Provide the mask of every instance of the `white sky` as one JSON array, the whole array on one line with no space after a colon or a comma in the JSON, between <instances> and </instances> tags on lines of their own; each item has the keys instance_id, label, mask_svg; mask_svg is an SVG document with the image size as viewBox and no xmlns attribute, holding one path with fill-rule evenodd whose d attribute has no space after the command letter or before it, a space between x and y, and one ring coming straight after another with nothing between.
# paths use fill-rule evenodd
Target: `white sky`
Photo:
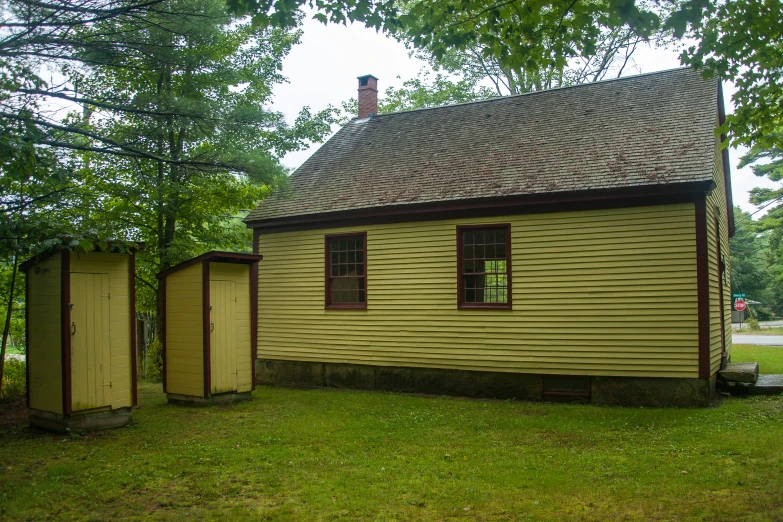
<instances>
[{"instance_id":1,"label":"white sky","mask_svg":"<svg viewBox=\"0 0 783 522\"><path fill-rule=\"evenodd\" d=\"M409 57L405 46L360 24L345 26L331 24L327 26L307 18L303 26L302 43L294 48L285 61L283 71L290 83L276 87L273 109L284 113L291 122L303 106L309 106L314 111L322 110L330 104L337 106L343 101L356 96L357 76L371 74L379 78L379 95L390 85L398 87L406 80L416 76L426 63ZM749 168L737 169L738 161L745 149L729 149L732 168L732 184L734 203L752 213L756 208L748 202L748 190L760 186L774 187L777 185L766 178L756 178ZM634 74L680 67L676 49L652 49L648 47L636 51L636 67L627 72ZM283 165L292 168L298 167L317 149L317 145L308 150L291 153L283 157ZM726 83L724 87L727 111L732 112L730 97L734 86Z\"/></svg>"}]
</instances>

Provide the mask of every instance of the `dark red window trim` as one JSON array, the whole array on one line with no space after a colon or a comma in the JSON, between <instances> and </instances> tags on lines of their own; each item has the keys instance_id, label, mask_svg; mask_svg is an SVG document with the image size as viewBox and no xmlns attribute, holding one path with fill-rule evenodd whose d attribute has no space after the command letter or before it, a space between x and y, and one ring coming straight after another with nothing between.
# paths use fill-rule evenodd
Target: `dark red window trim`
<instances>
[{"instance_id":1,"label":"dark red window trim","mask_svg":"<svg viewBox=\"0 0 783 522\"><path fill-rule=\"evenodd\" d=\"M457 225L457 297L459 309L502 309L507 310L512 309L512 275L511 252L511 225L508 223L472 225ZM463 231L471 229L497 229L499 228L505 228L507 285L507 303L465 303L463 244Z\"/></svg>"},{"instance_id":2,"label":"dark red window trim","mask_svg":"<svg viewBox=\"0 0 783 522\"><path fill-rule=\"evenodd\" d=\"M330 309L367 309L368 293L367 253L367 236L366 232L355 232L351 233L325 235L325 308ZM364 287L365 299L363 303L347 303L333 304L331 301L331 254L330 241L335 238L340 238L343 237L361 237L363 243L364 275L365 289Z\"/></svg>"}]
</instances>

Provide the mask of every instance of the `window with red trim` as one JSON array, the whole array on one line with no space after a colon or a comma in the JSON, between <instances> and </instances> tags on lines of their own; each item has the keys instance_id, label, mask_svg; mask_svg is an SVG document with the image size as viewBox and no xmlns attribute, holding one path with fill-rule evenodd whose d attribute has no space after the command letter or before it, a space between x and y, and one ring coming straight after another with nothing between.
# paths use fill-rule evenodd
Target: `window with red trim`
<instances>
[{"instance_id":1,"label":"window with red trim","mask_svg":"<svg viewBox=\"0 0 783 522\"><path fill-rule=\"evenodd\" d=\"M510 242L510 224L485 226L461 226L457 227L458 243L458 307L463 308L511 308L511 265Z\"/></svg>"},{"instance_id":2,"label":"window with red trim","mask_svg":"<svg viewBox=\"0 0 783 522\"><path fill-rule=\"evenodd\" d=\"M334 235L326 236L326 308L366 308L367 297L366 284L366 233L354 234Z\"/></svg>"}]
</instances>

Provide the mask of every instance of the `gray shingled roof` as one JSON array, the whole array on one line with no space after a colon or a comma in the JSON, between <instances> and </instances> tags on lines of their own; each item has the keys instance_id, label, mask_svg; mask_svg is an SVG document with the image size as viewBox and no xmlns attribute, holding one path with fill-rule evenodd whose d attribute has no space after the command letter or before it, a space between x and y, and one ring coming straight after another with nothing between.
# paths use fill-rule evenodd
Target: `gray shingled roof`
<instances>
[{"instance_id":1,"label":"gray shingled roof","mask_svg":"<svg viewBox=\"0 0 783 522\"><path fill-rule=\"evenodd\" d=\"M712 179L717 113L718 81L703 81L694 70L679 69L584 85L437 108L378 115L367 119L353 119L315 152L290 178L290 186L265 200L246 218L248 222L385 206L485 198L704 181Z\"/></svg>"}]
</instances>

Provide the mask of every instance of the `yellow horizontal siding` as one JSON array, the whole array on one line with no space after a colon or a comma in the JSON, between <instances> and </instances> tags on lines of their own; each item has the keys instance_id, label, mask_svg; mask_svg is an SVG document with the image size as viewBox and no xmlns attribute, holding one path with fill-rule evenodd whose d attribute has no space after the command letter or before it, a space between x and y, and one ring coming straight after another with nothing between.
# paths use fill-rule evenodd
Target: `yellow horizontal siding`
<instances>
[{"instance_id":1,"label":"yellow horizontal siding","mask_svg":"<svg viewBox=\"0 0 783 522\"><path fill-rule=\"evenodd\" d=\"M62 414L62 354L61 331L61 255L55 255L32 267L27 272L28 295L27 310L29 320L27 345L28 349L30 407L38 410Z\"/></svg>"},{"instance_id":2,"label":"yellow horizontal siding","mask_svg":"<svg viewBox=\"0 0 783 522\"><path fill-rule=\"evenodd\" d=\"M726 195L723 168L722 154L720 150L716 139L713 174L715 189L707 196L706 207L708 239L710 307L710 375L714 374L720 366L722 347L721 327L724 331L726 350L730 355L732 334L731 327L731 286L729 281L723 285L723 324L721 325L720 295L718 252L718 241L720 241L720 256L725 259L727 274L730 274L730 259ZM720 238L716 237L715 222L716 214L718 218L720 233Z\"/></svg>"},{"instance_id":3,"label":"yellow horizontal siding","mask_svg":"<svg viewBox=\"0 0 783 522\"><path fill-rule=\"evenodd\" d=\"M697 377L698 364L694 205L675 205L460 220L449 220L269 234L260 236L259 293L258 357L273 359L560 374ZM456 229L457 224L511 223L513 310L457 310ZM367 231L368 310L324 310L324 234Z\"/></svg>"},{"instance_id":4,"label":"yellow horizontal siding","mask_svg":"<svg viewBox=\"0 0 783 522\"><path fill-rule=\"evenodd\" d=\"M200 263L170 274L166 279L166 307L165 324L166 346L166 388L168 393L198 396L204 396L203 325L202 274L202 266Z\"/></svg>"}]
</instances>

